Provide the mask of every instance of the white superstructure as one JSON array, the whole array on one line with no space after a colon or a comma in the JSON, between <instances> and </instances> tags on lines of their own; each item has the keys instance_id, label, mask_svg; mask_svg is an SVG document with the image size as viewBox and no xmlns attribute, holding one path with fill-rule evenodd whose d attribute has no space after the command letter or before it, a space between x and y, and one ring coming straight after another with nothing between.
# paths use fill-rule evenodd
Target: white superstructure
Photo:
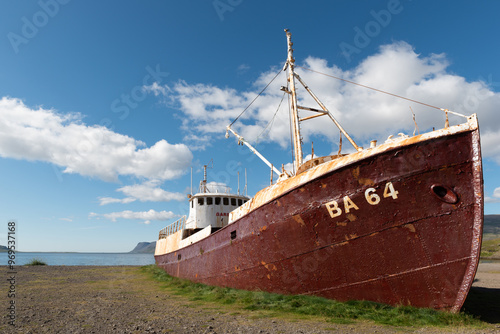
<instances>
[{"instance_id":1,"label":"white superstructure","mask_svg":"<svg viewBox=\"0 0 500 334\"><path fill-rule=\"evenodd\" d=\"M238 194L232 194L229 187L223 186L219 184L207 184L206 177L206 166L205 167L204 180L200 182L200 187L199 192L194 195L188 195L189 201L189 213L188 217L184 216L175 222L162 229L159 233L159 239L156 245L155 255L168 253L183 248L208 236L219 229L228 225L230 213L248 201L249 197Z\"/></svg>"}]
</instances>

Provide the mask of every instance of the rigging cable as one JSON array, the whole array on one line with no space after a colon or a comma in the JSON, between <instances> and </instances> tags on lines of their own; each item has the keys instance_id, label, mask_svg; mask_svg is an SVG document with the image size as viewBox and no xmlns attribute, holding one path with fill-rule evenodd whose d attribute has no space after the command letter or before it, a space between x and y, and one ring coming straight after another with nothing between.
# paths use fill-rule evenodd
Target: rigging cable
<instances>
[{"instance_id":1,"label":"rigging cable","mask_svg":"<svg viewBox=\"0 0 500 334\"><path fill-rule=\"evenodd\" d=\"M446 113L449 113L466 118L468 118L468 117L459 113L451 111L450 110L438 107L428 104L415 100L411 99L395 94L381 90L368 86L361 84L345 79L324 73L304 67L299 65L294 65L297 67L313 72L346 82L366 88L382 93L389 95L406 100L426 106L432 108L440 110Z\"/></svg>"},{"instance_id":2,"label":"rigging cable","mask_svg":"<svg viewBox=\"0 0 500 334\"><path fill-rule=\"evenodd\" d=\"M250 103L233 121L229 126L230 128L242 115L253 103L267 88L276 78L282 71L282 69L279 70L279 71L274 77L259 93Z\"/></svg>"},{"instance_id":3,"label":"rigging cable","mask_svg":"<svg viewBox=\"0 0 500 334\"><path fill-rule=\"evenodd\" d=\"M277 114L280 109L282 103L284 99L286 92L284 92L281 100L277 108L277 109L272 118L268 123L261 133L256 137L255 142L258 143L259 139L264 133L268 128L272 128L272 124L273 124Z\"/></svg>"}]
</instances>

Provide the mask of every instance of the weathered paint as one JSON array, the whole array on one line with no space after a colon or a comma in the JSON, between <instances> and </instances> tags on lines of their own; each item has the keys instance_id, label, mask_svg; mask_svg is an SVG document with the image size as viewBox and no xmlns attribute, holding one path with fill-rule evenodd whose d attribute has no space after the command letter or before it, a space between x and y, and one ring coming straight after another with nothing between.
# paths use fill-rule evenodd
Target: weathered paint
<instances>
[{"instance_id":1,"label":"weathered paint","mask_svg":"<svg viewBox=\"0 0 500 334\"><path fill-rule=\"evenodd\" d=\"M466 131L472 131L478 128L477 118L475 114L470 116L467 123L462 124L408 138L396 138L384 144L358 152L340 157L336 159L328 161L303 172L294 177L284 180L268 187L258 192L251 200L232 212L230 216L230 223L234 221L256 208L258 208L287 192L323 175L332 171L351 165L357 161L362 160L399 147L405 147L413 144L425 142L425 141L439 138ZM361 184L368 181L363 178L359 181L359 176L357 176L358 182ZM352 173L357 174L355 167Z\"/></svg>"},{"instance_id":2,"label":"weathered paint","mask_svg":"<svg viewBox=\"0 0 500 334\"><path fill-rule=\"evenodd\" d=\"M173 252L155 256L157 264L173 275L208 284L253 290L260 290L290 294L308 294L343 300L357 299L458 311L463 303L473 280L478 263L482 231L483 205L483 183L478 129L475 117L471 117L468 123L410 138L400 138L382 145L323 163L287 180L282 181L259 192L254 198L232 213L232 223L198 242ZM458 195L458 203L451 204L439 198L432 190L432 185L444 185ZM334 200L342 210L341 214L332 216L326 206Z\"/></svg>"}]
</instances>

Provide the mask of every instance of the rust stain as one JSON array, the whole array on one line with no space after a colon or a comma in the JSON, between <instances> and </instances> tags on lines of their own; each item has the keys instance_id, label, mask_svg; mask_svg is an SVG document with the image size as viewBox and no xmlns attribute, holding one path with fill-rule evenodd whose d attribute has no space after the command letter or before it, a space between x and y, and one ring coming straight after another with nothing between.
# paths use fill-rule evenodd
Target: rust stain
<instances>
[{"instance_id":1,"label":"rust stain","mask_svg":"<svg viewBox=\"0 0 500 334\"><path fill-rule=\"evenodd\" d=\"M363 185L367 185L372 186L376 183L374 181L368 178L359 178L358 180L359 184Z\"/></svg>"},{"instance_id":2,"label":"rust stain","mask_svg":"<svg viewBox=\"0 0 500 334\"><path fill-rule=\"evenodd\" d=\"M279 208L281 205L280 201L278 200L277 199L276 204Z\"/></svg>"},{"instance_id":3,"label":"rust stain","mask_svg":"<svg viewBox=\"0 0 500 334\"><path fill-rule=\"evenodd\" d=\"M411 232L415 233L416 231L415 226L412 224L408 224L404 226L406 228L410 230L410 232Z\"/></svg>"},{"instance_id":4,"label":"rust stain","mask_svg":"<svg viewBox=\"0 0 500 334\"><path fill-rule=\"evenodd\" d=\"M357 180L360 185L367 185L372 186L375 184L374 181L368 178L360 178L360 170L359 172L360 167L358 166L352 170L353 177Z\"/></svg>"},{"instance_id":5,"label":"rust stain","mask_svg":"<svg viewBox=\"0 0 500 334\"><path fill-rule=\"evenodd\" d=\"M354 233L355 234L350 234L345 236L346 240L350 240L358 237L358 235Z\"/></svg>"},{"instance_id":6,"label":"rust stain","mask_svg":"<svg viewBox=\"0 0 500 334\"><path fill-rule=\"evenodd\" d=\"M300 215L301 214L296 214L298 215L294 215L293 218L295 221L303 226L306 226L305 222L303 220Z\"/></svg>"},{"instance_id":7,"label":"rust stain","mask_svg":"<svg viewBox=\"0 0 500 334\"><path fill-rule=\"evenodd\" d=\"M267 278L270 279L271 278L269 273L268 275L267 273Z\"/></svg>"},{"instance_id":8,"label":"rust stain","mask_svg":"<svg viewBox=\"0 0 500 334\"><path fill-rule=\"evenodd\" d=\"M337 224L336 222L337 226L347 226L347 222L337 222Z\"/></svg>"},{"instance_id":9,"label":"rust stain","mask_svg":"<svg viewBox=\"0 0 500 334\"><path fill-rule=\"evenodd\" d=\"M352 222L356 220L358 218L353 214L347 214L347 216L346 216L349 220L350 221Z\"/></svg>"},{"instance_id":10,"label":"rust stain","mask_svg":"<svg viewBox=\"0 0 500 334\"><path fill-rule=\"evenodd\" d=\"M268 264L265 264L264 267L266 267L267 270L273 270L275 271L279 269L276 267L277 266L271 263Z\"/></svg>"},{"instance_id":11,"label":"rust stain","mask_svg":"<svg viewBox=\"0 0 500 334\"><path fill-rule=\"evenodd\" d=\"M238 267L240 266L235 266L235 271L239 271L242 270Z\"/></svg>"},{"instance_id":12,"label":"rust stain","mask_svg":"<svg viewBox=\"0 0 500 334\"><path fill-rule=\"evenodd\" d=\"M328 187L327 186L326 184L322 183L321 187L324 188Z\"/></svg>"},{"instance_id":13,"label":"rust stain","mask_svg":"<svg viewBox=\"0 0 500 334\"><path fill-rule=\"evenodd\" d=\"M264 226L260 228L259 229L260 232L265 231L267 228L266 224L265 226Z\"/></svg>"},{"instance_id":14,"label":"rust stain","mask_svg":"<svg viewBox=\"0 0 500 334\"><path fill-rule=\"evenodd\" d=\"M360 168L359 166L357 167L352 170L352 174L355 179L358 179L360 174Z\"/></svg>"},{"instance_id":15,"label":"rust stain","mask_svg":"<svg viewBox=\"0 0 500 334\"><path fill-rule=\"evenodd\" d=\"M265 268L269 271L271 270L276 271L277 269L276 265L272 264L273 263L267 264L263 261L261 263L263 264Z\"/></svg>"}]
</instances>

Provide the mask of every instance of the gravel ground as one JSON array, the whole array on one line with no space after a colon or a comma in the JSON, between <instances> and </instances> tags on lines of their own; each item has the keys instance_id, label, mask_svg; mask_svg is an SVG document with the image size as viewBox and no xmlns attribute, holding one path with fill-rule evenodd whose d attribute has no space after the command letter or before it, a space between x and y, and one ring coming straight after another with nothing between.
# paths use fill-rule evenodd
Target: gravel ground
<instances>
[{"instance_id":1,"label":"gravel ground","mask_svg":"<svg viewBox=\"0 0 500 334\"><path fill-rule=\"evenodd\" d=\"M430 333L500 333L500 262L480 264L476 277L476 281L470 295L474 294L474 298L468 298L465 306L468 311L479 316L491 324L488 328L482 330L466 328L398 328L376 325L369 322L357 322L353 324L335 324L320 318L273 317L268 313L244 310L229 306L193 302L162 289L158 283L150 280L135 267L48 266L16 267L15 299L5 297L9 291L9 275L7 267L3 266L0 284L0 305L2 322L0 326L0 333L220 333ZM10 300L15 300L15 326L8 325ZM480 301L482 297L488 297L487 305Z\"/></svg>"}]
</instances>

